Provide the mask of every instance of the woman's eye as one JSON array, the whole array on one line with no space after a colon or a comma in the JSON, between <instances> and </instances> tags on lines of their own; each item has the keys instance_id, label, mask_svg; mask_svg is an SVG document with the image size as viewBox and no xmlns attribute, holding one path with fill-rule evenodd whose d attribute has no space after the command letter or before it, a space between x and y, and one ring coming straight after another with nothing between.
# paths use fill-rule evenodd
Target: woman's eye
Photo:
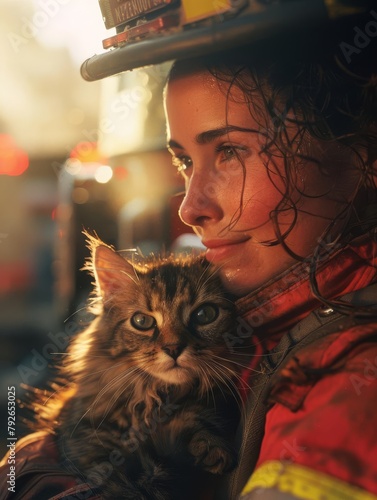
<instances>
[{"instance_id":1,"label":"woman's eye","mask_svg":"<svg viewBox=\"0 0 377 500\"><path fill-rule=\"evenodd\" d=\"M234 148L230 146L228 146L223 148L222 152L224 159L232 159L235 155L236 157L236 153Z\"/></svg>"},{"instance_id":2,"label":"woman's eye","mask_svg":"<svg viewBox=\"0 0 377 500\"><path fill-rule=\"evenodd\" d=\"M249 150L245 147L240 146L222 145L217 148L216 147L216 152L220 154L220 160L225 162L226 161L230 161L234 159L240 159L241 155L243 157L247 156Z\"/></svg>"},{"instance_id":3,"label":"woman's eye","mask_svg":"<svg viewBox=\"0 0 377 500\"><path fill-rule=\"evenodd\" d=\"M219 314L219 309L217 306L210 304L206 304L201 306L194 311L191 316L192 321L196 324L202 326L207 325L215 321Z\"/></svg>"},{"instance_id":4,"label":"woman's eye","mask_svg":"<svg viewBox=\"0 0 377 500\"><path fill-rule=\"evenodd\" d=\"M146 331L152 329L155 325L155 318L152 316L141 313L135 313L131 318L131 325L135 328L141 331Z\"/></svg>"},{"instance_id":5,"label":"woman's eye","mask_svg":"<svg viewBox=\"0 0 377 500\"><path fill-rule=\"evenodd\" d=\"M192 159L189 157L185 155L180 155L182 156L173 156L172 162L175 167L177 167L177 172L182 172L186 170L192 166Z\"/></svg>"}]
</instances>

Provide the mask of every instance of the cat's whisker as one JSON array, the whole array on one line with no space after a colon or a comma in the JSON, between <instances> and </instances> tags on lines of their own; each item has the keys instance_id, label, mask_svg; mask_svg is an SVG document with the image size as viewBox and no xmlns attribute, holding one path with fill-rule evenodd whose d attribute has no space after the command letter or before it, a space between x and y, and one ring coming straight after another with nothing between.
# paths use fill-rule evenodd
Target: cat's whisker
<instances>
[{"instance_id":1,"label":"cat's whisker","mask_svg":"<svg viewBox=\"0 0 377 500\"><path fill-rule=\"evenodd\" d=\"M123 379L126 379L130 377L134 372L138 370L138 369L137 365L136 367L132 367L126 371L117 375L117 376L106 384L97 395L94 402L95 405L97 401L99 402L103 395L110 389L114 386L118 385ZM103 374L101 378L103 378L104 374Z\"/></svg>"},{"instance_id":2,"label":"cat's whisker","mask_svg":"<svg viewBox=\"0 0 377 500\"><path fill-rule=\"evenodd\" d=\"M240 374L234 372L223 364L224 363L219 363L215 360L213 360L213 362L218 368L219 369L223 369L221 370L227 369L232 373L234 378L238 380L241 384L242 385L248 387L250 390L250 386L247 383L241 376ZM262 373L256 370L255 370L256 373Z\"/></svg>"},{"instance_id":3,"label":"cat's whisker","mask_svg":"<svg viewBox=\"0 0 377 500\"><path fill-rule=\"evenodd\" d=\"M202 368L201 365L198 366L201 372L204 377L205 381L205 387L203 391L204 393L206 392L208 393L207 398L209 398L209 391L211 392L213 401L214 401L215 404L215 397L213 391L213 385L210 380L209 373L208 375L208 370L209 364L204 360L202 360L206 366L207 367L207 371Z\"/></svg>"},{"instance_id":4,"label":"cat's whisker","mask_svg":"<svg viewBox=\"0 0 377 500\"><path fill-rule=\"evenodd\" d=\"M68 388L68 387L73 385L72 382L67 382L67 383L57 389L50 394L49 395L47 399L42 403L39 403L43 406L47 405L50 400L57 394L63 390Z\"/></svg>"},{"instance_id":5,"label":"cat's whisker","mask_svg":"<svg viewBox=\"0 0 377 500\"><path fill-rule=\"evenodd\" d=\"M232 260L230 258L229 260L215 266L214 266L209 263L208 264L205 272L208 272L208 269L210 273L208 278L210 279L211 278L214 276L220 276L220 272L223 267L229 262Z\"/></svg>"},{"instance_id":6,"label":"cat's whisker","mask_svg":"<svg viewBox=\"0 0 377 500\"><path fill-rule=\"evenodd\" d=\"M234 384L234 379L242 380L241 376L233 369L226 365L232 361L213 354L212 353L211 360L211 368L216 367L216 370L214 370L215 376L216 377L218 372L224 375L225 379L233 384ZM244 365L239 365L242 366Z\"/></svg>"},{"instance_id":7,"label":"cat's whisker","mask_svg":"<svg viewBox=\"0 0 377 500\"><path fill-rule=\"evenodd\" d=\"M230 363L233 365L240 367L241 369L245 369L249 368L249 364L248 363L246 364L241 363L233 359L229 358L224 358L224 357L213 354L212 353L212 357L213 359L217 359L224 362L225 363ZM261 371L256 369L251 369L249 370L255 373L261 373Z\"/></svg>"},{"instance_id":8,"label":"cat's whisker","mask_svg":"<svg viewBox=\"0 0 377 500\"><path fill-rule=\"evenodd\" d=\"M229 378L228 374L222 371L224 366L216 363L216 371L214 371L212 366L209 366L214 375L213 378L215 384L223 395L224 399L226 396L223 389L226 387L236 403L240 413L242 415L244 411L244 408L237 384L236 386L235 381Z\"/></svg>"},{"instance_id":9,"label":"cat's whisker","mask_svg":"<svg viewBox=\"0 0 377 500\"><path fill-rule=\"evenodd\" d=\"M205 374L206 379L207 383L207 391L208 395L207 397L208 401L208 405L210 403L209 398L211 393L214 408L216 412L216 399L215 394L213 390L213 383L211 383L211 379L208 372L208 365L206 362L207 367L207 371L203 370L203 371Z\"/></svg>"},{"instance_id":10,"label":"cat's whisker","mask_svg":"<svg viewBox=\"0 0 377 500\"><path fill-rule=\"evenodd\" d=\"M101 311L101 307L103 302L102 297L96 296L91 296L89 297L88 308L88 312L94 315L94 316L98 316L99 315Z\"/></svg>"},{"instance_id":11,"label":"cat's whisker","mask_svg":"<svg viewBox=\"0 0 377 500\"><path fill-rule=\"evenodd\" d=\"M220 364L215 362L215 363L217 370L212 370L215 375L214 379L216 382L221 381L222 385L226 387L230 390L229 382L231 382L231 378L229 377L229 373L228 373L223 369L227 367L225 367ZM232 371L230 369L231 374L233 375ZM211 368L213 368L212 365Z\"/></svg>"},{"instance_id":12,"label":"cat's whisker","mask_svg":"<svg viewBox=\"0 0 377 500\"><path fill-rule=\"evenodd\" d=\"M227 373L229 378L233 378L237 375L236 371L225 364L222 361L228 362L228 360L225 360L219 356L213 355L211 362L218 367L221 367L223 373ZM216 360L221 360L219 361Z\"/></svg>"},{"instance_id":13,"label":"cat's whisker","mask_svg":"<svg viewBox=\"0 0 377 500\"><path fill-rule=\"evenodd\" d=\"M114 378L107 383L105 385L96 396L95 401L94 399L94 404L97 404L105 394L107 392L111 392L112 388L116 386L122 384L123 380L127 380L130 376L134 372L137 370L137 366L132 369L122 373L116 374L115 378Z\"/></svg>"},{"instance_id":14,"label":"cat's whisker","mask_svg":"<svg viewBox=\"0 0 377 500\"><path fill-rule=\"evenodd\" d=\"M100 396L98 395L94 400L92 404L92 405L89 406L85 412L80 418L73 429L71 435L71 437L80 423L85 417L89 412L93 411L96 405L97 399ZM113 366L103 370L101 370L96 373L99 373L109 371L110 369L114 367L114 366ZM91 414L91 419L92 425L93 427L93 421L92 416ZM119 363L115 366L118 366L122 363ZM101 393L103 391L102 389ZM93 374L89 375L90 376Z\"/></svg>"},{"instance_id":15,"label":"cat's whisker","mask_svg":"<svg viewBox=\"0 0 377 500\"><path fill-rule=\"evenodd\" d=\"M239 395L239 391L237 385L234 380L230 379L227 375L229 375L224 371L221 373L224 375L224 379L223 377L222 381L229 389L233 394L235 394ZM217 369L218 370L220 374L223 367L221 365L219 365L218 364ZM237 376L235 376L235 380L236 379L242 380ZM233 391L234 389L234 393Z\"/></svg>"},{"instance_id":16,"label":"cat's whisker","mask_svg":"<svg viewBox=\"0 0 377 500\"><path fill-rule=\"evenodd\" d=\"M68 388L68 387L73 385L72 382L67 382L67 383L61 386L57 389L49 394L49 397L44 401L43 405L45 405L55 396L60 392L63 391ZM98 370L94 372L90 373L85 376L81 376L81 380L84 381L85 379L93 377L93 374L96 374L103 373L113 368L121 365L123 363L119 363L111 366L102 370Z\"/></svg>"},{"instance_id":17,"label":"cat's whisker","mask_svg":"<svg viewBox=\"0 0 377 500\"><path fill-rule=\"evenodd\" d=\"M215 374L215 377L211 377L211 380L213 380L213 382L220 390L220 391L224 397L223 387L219 384L218 385L217 375L219 374ZM216 412L216 400L213 389L213 384L211 384L211 387L210 387L213 400L213 402L215 410ZM205 362L209 374L211 374L212 370L212 366L209 363ZM207 375L208 377L209 379L209 375Z\"/></svg>"},{"instance_id":18,"label":"cat's whisker","mask_svg":"<svg viewBox=\"0 0 377 500\"><path fill-rule=\"evenodd\" d=\"M223 365L215 363L217 370L213 373L215 373L215 379L216 384L223 394L222 385L228 388L229 392L235 400L238 407L242 414L243 408L242 402L239 390L234 380L230 378L226 372L222 371L224 367ZM238 379L238 375L234 377Z\"/></svg>"},{"instance_id":19,"label":"cat's whisker","mask_svg":"<svg viewBox=\"0 0 377 500\"><path fill-rule=\"evenodd\" d=\"M239 351L246 350L250 351L250 348L254 346L247 345L243 345L245 346L233 346L229 348L228 349L231 354L234 351ZM248 356L251 358L256 355L254 355L254 353L247 352L245 353L241 353L237 352L236 355L239 356L244 356L244 357Z\"/></svg>"},{"instance_id":20,"label":"cat's whisker","mask_svg":"<svg viewBox=\"0 0 377 500\"><path fill-rule=\"evenodd\" d=\"M219 275L219 272L221 268L221 266L217 267L212 266L209 262L206 266L199 278L195 289L197 294L199 289L205 286L214 276ZM227 298L224 294L219 294L214 297L219 298L223 300L226 300L233 304L233 302ZM204 277L206 279L203 281Z\"/></svg>"},{"instance_id":21,"label":"cat's whisker","mask_svg":"<svg viewBox=\"0 0 377 500\"><path fill-rule=\"evenodd\" d=\"M234 305L233 301L229 298L220 293L211 293L211 300L218 300L221 302L227 302L233 306Z\"/></svg>"},{"instance_id":22,"label":"cat's whisker","mask_svg":"<svg viewBox=\"0 0 377 500\"><path fill-rule=\"evenodd\" d=\"M138 274L135 266L133 266L133 269L137 282L141 283L140 282L140 278Z\"/></svg>"},{"instance_id":23,"label":"cat's whisker","mask_svg":"<svg viewBox=\"0 0 377 500\"><path fill-rule=\"evenodd\" d=\"M199 292L197 291L199 290L206 285L211 278L212 275L207 273L210 268L210 264L208 263L207 265L200 275L195 288L195 293ZM204 279L205 277L205 281Z\"/></svg>"},{"instance_id":24,"label":"cat's whisker","mask_svg":"<svg viewBox=\"0 0 377 500\"><path fill-rule=\"evenodd\" d=\"M69 464L70 470L74 470L75 471L77 476L85 483L86 479L85 475L80 470L76 465L69 457L66 451L65 442L64 438L63 440L62 438L60 445L64 459L65 462L69 462Z\"/></svg>"},{"instance_id":25,"label":"cat's whisker","mask_svg":"<svg viewBox=\"0 0 377 500\"><path fill-rule=\"evenodd\" d=\"M64 319L63 323L65 323L71 319L72 317L81 312L87 309L87 307L85 304L84 306L76 310L70 315L66 318Z\"/></svg>"},{"instance_id":26,"label":"cat's whisker","mask_svg":"<svg viewBox=\"0 0 377 500\"><path fill-rule=\"evenodd\" d=\"M98 425L97 430L98 430L108 415L111 409L116 402L119 398L121 394L125 392L133 381L130 377L136 372L141 370L137 367L130 371L125 373L120 377L114 381L114 384L109 383L100 393L105 393L109 389L111 389L113 385L117 385L122 383L124 379L129 379L128 384L122 386L114 393L109 402L106 408L102 419ZM100 394L99 395L98 399L100 399ZM96 401L93 403L96 404Z\"/></svg>"},{"instance_id":27,"label":"cat's whisker","mask_svg":"<svg viewBox=\"0 0 377 500\"><path fill-rule=\"evenodd\" d=\"M108 312L110 313L113 309L115 306L111 300L111 298L107 299L103 300L102 298L103 305L105 307L106 305L106 308L108 304L110 304L110 308L108 308Z\"/></svg>"},{"instance_id":28,"label":"cat's whisker","mask_svg":"<svg viewBox=\"0 0 377 500\"><path fill-rule=\"evenodd\" d=\"M252 353L241 353L237 352L236 355L239 356L246 356L250 358L259 358L268 357L272 354L268 353L262 353L258 354ZM260 342L252 344L251 346L232 346L232 350L235 350L250 349L250 347L254 347L263 343L263 341L260 341ZM275 351L273 352L277 354L285 352L284 351L284 349L283 349L279 351Z\"/></svg>"},{"instance_id":29,"label":"cat's whisker","mask_svg":"<svg viewBox=\"0 0 377 500\"><path fill-rule=\"evenodd\" d=\"M82 378L81 380L87 378L91 377L93 374L97 374L102 373L102 376L100 377L103 377L105 373L118 367L124 365L123 361L120 361L119 363L113 364L108 367L104 369L95 371Z\"/></svg>"},{"instance_id":30,"label":"cat's whisker","mask_svg":"<svg viewBox=\"0 0 377 500\"><path fill-rule=\"evenodd\" d=\"M123 274L129 278L135 285L139 285L140 284L140 280L138 275L137 274L135 269L135 274L136 279L131 275L128 273L124 271L122 271L122 275Z\"/></svg>"},{"instance_id":31,"label":"cat's whisker","mask_svg":"<svg viewBox=\"0 0 377 500\"><path fill-rule=\"evenodd\" d=\"M77 357L76 353L62 352L52 352L49 354L54 355L59 355L68 357L71 356L75 358L76 357ZM103 358L108 359L108 355L107 354L99 355L95 355L91 354L91 358Z\"/></svg>"},{"instance_id":32,"label":"cat's whisker","mask_svg":"<svg viewBox=\"0 0 377 500\"><path fill-rule=\"evenodd\" d=\"M91 406L89 406L85 412L80 418L72 430L70 436L72 438L74 433L81 422L90 411L91 410Z\"/></svg>"}]
</instances>

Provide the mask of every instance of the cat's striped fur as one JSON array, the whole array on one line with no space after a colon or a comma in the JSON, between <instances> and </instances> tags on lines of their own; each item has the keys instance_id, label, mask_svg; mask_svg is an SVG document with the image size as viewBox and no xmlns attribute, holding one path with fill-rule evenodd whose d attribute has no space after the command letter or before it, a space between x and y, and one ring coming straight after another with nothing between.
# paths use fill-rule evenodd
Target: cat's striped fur
<instances>
[{"instance_id":1,"label":"cat's striped fur","mask_svg":"<svg viewBox=\"0 0 377 500\"><path fill-rule=\"evenodd\" d=\"M77 336L70 347L61 371L61 379L69 384L54 393L43 407L45 422L50 422L57 435L63 461L74 469L84 481L88 481L99 487L105 499L170 500L206 497L205 486L211 478L228 471L235 465L236 457L232 442L239 415L239 401L236 386L240 363L226 346L235 324L235 307L223 288L219 277L202 257L192 257L153 259L135 266L98 240L91 238L92 258L89 266L95 276L97 317L88 328Z\"/></svg>"}]
</instances>

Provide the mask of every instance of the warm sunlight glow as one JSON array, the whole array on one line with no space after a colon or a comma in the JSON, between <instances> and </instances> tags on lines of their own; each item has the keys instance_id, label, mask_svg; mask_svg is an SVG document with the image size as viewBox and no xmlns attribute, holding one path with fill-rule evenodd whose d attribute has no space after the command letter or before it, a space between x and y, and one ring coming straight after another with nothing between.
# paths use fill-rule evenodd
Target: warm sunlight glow
<instances>
[{"instance_id":1,"label":"warm sunlight glow","mask_svg":"<svg viewBox=\"0 0 377 500\"><path fill-rule=\"evenodd\" d=\"M102 47L102 39L106 38L114 34L116 30L106 30L104 25L100 8L97 1L89 0L52 0L49 2L42 2L39 0L31 0L35 8L35 12L32 19L28 20L35 26L36 35L39 41L49 47L60 47L65 46L68 48L72 58L79 67L84 60L96 54L104 51Z\"/></svg>"},{"instance_id":2,"label":"warm sunlight glow","mask_svg":"<svg viewBox=\"0 0 377 500\"><path fill-rule=\"evenodd\" d=\"M111 167L106 165L99 166L95 173L95 178L97 182L105 184L105 183L109 182L113 175L113 171Z\"/></svg>"}]
</instances>

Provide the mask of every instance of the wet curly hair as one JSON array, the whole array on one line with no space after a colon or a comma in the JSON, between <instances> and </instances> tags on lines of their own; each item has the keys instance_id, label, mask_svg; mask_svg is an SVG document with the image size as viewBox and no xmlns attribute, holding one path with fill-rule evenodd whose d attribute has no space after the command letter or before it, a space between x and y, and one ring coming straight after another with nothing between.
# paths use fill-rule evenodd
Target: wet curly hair
<instances>
[{"instance_id":1,"label":"wet curly hair","mask_svg":"<svg viewBox=\"0 0 377 500\"><path fill-rule=\"evenodd\" d=\"M358 184L353 198L347 206L329 226L311 260L311 277L313 293L326 304L326 300L319 292L315 277L317 267L324 249L327 255L356 236L369 231L376 237L377 232L377 37L373 39L362 49L350 50L355 32L355 26L362 28L369 19L370 13L363 16L353 16L342 22L328 23L320 33L313 30L291 32L284 41L275 39L213 55L174 63L169 74L169 80L185 76L204 69L210 72L217 80L227 83L224 87L230 99L233 85L241 89L254 121L258 124L257 129L249 131L258 134L261 154L267 171L276 154L284 159L284 171L281 175L285 188L281 201L269 215L274 225L276 238L262 243L268 245L282 244L288 253L297 259L307 261L307 257L297 255L286 243L286 238L294 226L298 210L292 195L297 186L298 173L297 166L304 161L323 168L318 158L314 157L310 147L311 138L330 144L344 154L353 158L353 166L358 172ZM281 234L279 224L279 214L289 209L295 214L290 228ZM334 225L342 219L342 231L334 241L329 236ZM242 212L243 199L241 194L240 205L229 226L234 227ZM297 132L293 137L287 131L293 123ZM331 168L339 169L343 167L338 163ZM247 176L244 165L244 183Z\"/></svg>"}]
</instances>

